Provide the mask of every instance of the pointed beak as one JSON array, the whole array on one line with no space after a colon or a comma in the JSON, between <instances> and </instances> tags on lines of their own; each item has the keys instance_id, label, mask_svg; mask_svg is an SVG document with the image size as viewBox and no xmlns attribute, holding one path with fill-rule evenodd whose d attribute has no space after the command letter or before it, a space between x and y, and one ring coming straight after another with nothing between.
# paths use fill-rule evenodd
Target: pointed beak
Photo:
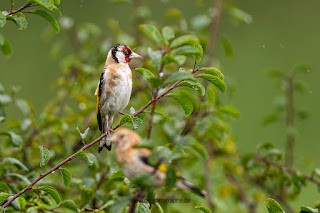
<instances>
[{"instance_id":1,"label":"pointed beak","mask_svg":"<svg viewBox=\"0 0 320 213\"><path fill-rule=\"evenodd\" d=\"M138 58L143 59L143 57L134 52L132 52L129 58L131 59L134 58Z\"/></svg>"},{"instance_id":2,"label":"pointed beak","mask_svg":"<svg viewBox=\"0 0 320 213\"><path fill-rule=\"evenodd\" d=\"M117 142L117 136L115 135L113 135L107 140L113 143Z\"/></svg>"}]
</instances>

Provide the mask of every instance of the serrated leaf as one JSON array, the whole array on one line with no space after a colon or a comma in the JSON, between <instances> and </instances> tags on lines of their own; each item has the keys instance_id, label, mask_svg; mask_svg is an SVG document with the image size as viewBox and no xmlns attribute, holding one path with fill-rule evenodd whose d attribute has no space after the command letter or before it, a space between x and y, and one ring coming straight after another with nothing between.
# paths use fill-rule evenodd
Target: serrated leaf
<instances>
[{"instance_id":1,"label":"serrated leaf","mask_svg":"<svg viewBox=\"0 0 320 213\"><path fill-rule=\"evenodd\" d=\"M5 200L6 202L6 200L10 195L7 193L1 192L0 195L0 206Z\"/></svg>"},{"instance_id":2,"label":"serrated leaf","mask_svg":"<svg viewBox=\"0 0 320 213\"><path fill-rule=\"evenodd\" d=\"M193 111L193 105L191 101L186 97L182 95L178 94L174 94L170 93L166 95L170 97L171 97L177 101L182 107L184 110L186 116L188 117Z\"/></svg>"},{"instance_id":3,"label":"serrated leaf","mask_svg":"<svg viewBox=\"0 0 320 213\"><path fill-rule=\"evenodd\" d=\"M218 105L217 109L222 112L227 114L233 117L238 118L240 117L240 112L235 108L231 106L227 105Z\"/></svg>"},{"instance_id":4,"label":"serrated leaf","mask_svg":"<svg viewBox=\"0 0 320 213\"><path fill-rule=\"evenodd\" d=\"M120 168L119 170L118 170L110 175L109 179L115 179L119 178L123 179L125 176Z\"/></svg>"},{"instance_id":5,"label":"serrated leaf","mask_svg":"<svg viewBox=\"0 0 320 213\"><path fill-rule=\"evenodd\" d=\"M27 203L24 197L19 197L18 196L17 201L19 205L21 210L24 210L26 206Z\"/></svg>"},{"instance_id":6,"label":"serrated leaf","mask_svg":"<svg viewBox=\"0 0 320 213\"><path fill-rule=\"evenodd\" d=\"M133 125L134 125L133 118L128 114L124 114L126 115L123 115L120 121L120 123L129 123Z\"/></svg>"},{"instance_id":7,"label":"serrated leaf","mask_svg":"<svg viewBox=\"0 0 320 213\"><path fill-rule=\"evenodd\" d=\"M179 72L176 72L170 76L169 77L164 83L165 84L169 84L175 82L179 80L194 80L194 78L191 73L188 72L181 68L180 68Z\"/></svg>"},{"instance_id":8,"label":"serrated leaf","mask_svg":"<svg viewBox=\"0 0 320 213\"><path fill-rule=\"evenodd\" d=\"M22 163L17 159L16 158L6 157L8 158L4 158L3 162L6 163L8 162L14 165L19 169L25 172L29 171L29 169Z\"/></svg>"},{"instance_id":9,"label":"serrated leaf","mask_svg":"<svg viewBox=\"0 0 320 213\"><path fill-rule=\"evenodd\" d=\"M60 168L60 171L63 178L64 184L65 189L69 184L71 180L72 176L71 172L67 169L65 168Z\"/></svg>"},{"instance_id":10,"label":"serrated leaf","mask_svg":"<svg viewBox=\"0 0 320 213\"><path fill-rule=\"evenodd\" d=\"M219 78L223 81L224 81L224 76L221 71L217 68L213 67L204 67L200 69L203 69L201 70L215 76L217 76Z\"/></svg>"},{"instance_id":11,"label":"serrated leaf","mask_svg":"<svg viewBox=\"0 0 320 213\"><path fill-rule=\"evenodd\" d=\"M88 166L91 167L94 163L94 155L90 153L85 153L85 152L81 150L77 152L76 155L78 157L80 157L84 159L88 162Z\"/></svg>"},{"instance_id":12,"label":"serrated leaf","mask_svg":"<svg viewBox=\"0 0 320 213\"><path fill-rule=\"evenodd\" d=\"M195 205L195 208L200 210L205 213L212 213L210 209L206 207L201 205L197 205L196 207Z\"/></svg>"},{"instance_id":13,"label":"serrated leaf","mask_svg":"<svg viewBox=\"0 0 320 213\"><path fill-rule=\"evenodd\" d=\"M54 187L47 185L43 186L40 186L39 189L45 192L53 198L56 202L58 205L60 202L60 197L58 192Z\"/></svg>"},{"instance_id":14,"label":"serrated leaf","mask_svg":"<svg viewBox=\"0 0 320 213\"><path fill-rule=\"evenodd\" d=\"M6 16L2 13L4 12L0 11L0 28L1 28L5 25L6 21Z\"/></svg>"},{"instance_id":15,"label":"serrated leaf","mask_svg":"<svg viewBox=\"0 0 320 213\"><path fill-rule=\"evenodd\" d=\"M181 36L172 41L171 46L170 44L170 48L173 48L184 45L191 45L189 46L197 45L199 44L199 40L198 37L197 37L193 35L185 35Z\"/></svg>"},{"instance_id":16,"label":"serrated leaf","mask_svg":"<svg viewBox=\"0 0 320 213\"><path fill-rule=\"evenodd\" d=\"M10 140L14 146L20 146L22 144L23 140L21 136L11 131L2 131L1 133L0 131L0 135L4 135L9 136Z\"/></svg>"},{"instance_id":17,"label":"serrated leaf","mask_svg":"<svg viewBox=\"0 0 320 213\"><path fill-rule=\"evenodd\" d=\"M138 202L138 207L137 205L135 213L151 213L151 209L150 211L149 206L151 204L143 202L142 203Z\"/></svg>"},{"instance_id":18,"label":"serrated leaf","mask_svg":"<svg viewBox=\"0 0 320 213\"><path fill-rule=\"evenodd\" d=\"M35 14L36 14L42 17L48 21L54 29L57 32L61 31L60 30L59 24L58 23L54 17L50 14L47 12L43 10L35 10L31 12Z\"/></svg>"},{"instance_id":19,"label":"serrated leaf","mask_svg":"<svg viewBox=\"0 0 320 213\"><path fill-rule=\"evenodd\" d=\"M215 76L207 74L201 74L196 77L198 77L202 78L208 81L213 84L220 89L221 92L224 92L226 89L226 84L219 78Z\"/></svg>"},{"instance_id":20,"label":"serrated leaf","mask_svg":"<svg viewBox=\"0 0 320 213\"><path fill-rule=\"evenodd\" d=\"M142 32L143 32L149 37L153 40L159 45L160 45L162 41L162 37L160 31L153 25L140 25L139 27Z\"/></svg>"},{"instance_id":21,"label":"serrated leaf","mask_svg":"<svg viewBox=\"0 0 320 213\"><path fill-rule=\"evenodd\" d=\"M301 210L300 213L318 213L318 210L316 209L310 208L312 207L301 206L300 209Z\"/></svg>"},{"instance_id":22,"label":"serrated leaf","mask_svg":"<svg viewBox=\"0 0 320 213\"><path fill-rule=\"evenodd\" d=\"M138 68L134 70L139 73L144 76L144 77L149 83L151 87L155 88L161 85L161 80L155 77L153 73L150 71L146 69L142 68Z\"/></svg>"},{"instance_id":23,"label":"serrated leaf","mask_svg":"<svg viewBox=\"0 0 320 213\"><path fill-rule=\"evenodd\" d=\"M168 189L174 188L176 184L177 178L177 174L176 176L175 170L173 166L169 165L167 168L167 170L165 182L165 187Z\"/></svg>"},{"instance_id":24,"label":"serrated leaf","mask_svg":"<svg viewBox=\"0 0 320 213\"><path fill-rule=\"evenodd\" d=\"M284 212L278 202L273 199L269 198L265 201L265 204L267 208L269 213L284 213Z\"/></svg>"},{"instance_id":25,"label":"serrated leaf","mask_svg":"<svg viewBox=\"0 0 320 213\"><path fill-rule=\"evenodd\" d=\"M28 3L35 3L44 8L48 10L53 11L54 7L55 7L54 4L54 0L28 0Z\"/></svg>"},{"instance_id":26,"label":"serrated leaf","mask_svg":"<svg viewBox=\"0 0 320 213\"><path fill-rule=\"evenodd\" d=\"M50 151L42 146L40 144L39 149L40 149L41 163L41 167L45 166L49 160L50 158Z\"/></svg>"},{"instance_id":27,"label":"serrated leaf","mask_svg":"<svg viewBox=\"0 0 320 213\"><path fill-rule=\"evenodd\" d=\"M142 124L143 120L137 117L134 117L133 120L133 125L134 129L136 129Z\"/></svg>"},{"instance_id":28,"label":"serrated leaf","mask_svg":"<svg viewBox=\"0 0 320 213\"><path fill-rule=\"evenodd\" d=\"M198 92L203 96L205 95L205 89L201 83L197 82L195 82L186 80L181 82L176 86L185 86L193 89L197 91Z\"/></svg>"},{"instance_id":29,"label":"serrated leaf","mask_svg":"<svg viewBox=\"0 0 320 213\"><path fill-rule=\"evenodd\" d=\"M64 200L66 201L62 201L59 205L59 207L64 208L71 210L75 212L78 212L78 208L74 201L72 200Z\"/></svg>"},{"instance_id":30,"label":"serrated leaf","mask_svg":"<svg viewBox=\"0 0 320 213\"><path fill-rule=\"evenodd\" d=\"M90 189L83 187L81 191L81 206L86 206L94 197L94 191L91 189Z\"/></svg>"},{"instance_id":31,"label":"serrated leaf","mask_svg":"<svg viewBox=\"0 0 320 213\"><path fill-rule=\"evenodd\" d=\"M14 21L16 24L19 30L24 30L26 29L28 24L25 18L25 16L22 12L18 12L9 16L7 16L7 19L10 20Z\"/></svg>"},{"instance_id":32,"label":"serrated leaf","mask_svg":"<svg viewBox=\"0 0 320 213\"><path fill-rule=\"evenodd\" d=\"M170 40L174 38L175 36L175 34L174 29L168 26L166 26L162 28L162 34L166 45L168 45Z\"/></svg>"},{"instance_id":33,"label":"serrated leaf","mask_svg":"<svg viewBox=\"0 0 320 213\"><path fill-rule=\"evenodd\" d=\"M192 46L186 45L184 46L178 47L171 51L171 55L174 56L183 55L188 56L192 56L197 59L196 60L198 63L201 59L203 54L203 50L201 46Z\"/></svg>"}]
</instances>

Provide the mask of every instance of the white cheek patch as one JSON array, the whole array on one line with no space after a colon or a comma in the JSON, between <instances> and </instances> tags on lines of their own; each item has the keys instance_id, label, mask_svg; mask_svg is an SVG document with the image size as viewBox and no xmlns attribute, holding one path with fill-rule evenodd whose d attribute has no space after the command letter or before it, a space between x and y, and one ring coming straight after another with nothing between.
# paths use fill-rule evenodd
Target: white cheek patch
<instances>
[{"instance_id":1,"label":"white cheek patch","mask_svg":"<svg viewBox=\"0 0 320 213\"><path fill-rule=\"evenodd\" d=\"M118 51L116 54L116 56L118 60L119 63L126 63L125 56L123 53L123 52Z\"/></svg>"}]
</instances>

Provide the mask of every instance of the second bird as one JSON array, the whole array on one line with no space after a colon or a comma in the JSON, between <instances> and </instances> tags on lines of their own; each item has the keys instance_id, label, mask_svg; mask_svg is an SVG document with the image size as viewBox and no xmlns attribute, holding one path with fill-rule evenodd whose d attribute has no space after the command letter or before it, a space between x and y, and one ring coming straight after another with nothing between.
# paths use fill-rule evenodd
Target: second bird
<instances>
[{"instance_id":1,"label":"second bird","mask_svg":"<svg viewBox=\"0 0 320 213\"><path fill-rule=\"evenodd\" d=\"M107 133L107 136L100 141L99 148L100 153L104 146L110 151L111 149L111 143L107 140L110 135L110 129L112 125L114 115L122 111L128 104L130 99L132 88L132 73L130 68L128 64L134 58L142 58L141 56L131 51L130 46L119 44L110 49L107 57L104 68L100 76L100 80L97 88L95 94L97 97L97 103L96 107L98 124L100 130L102 134Z\"/></svg>"}]
</instances>

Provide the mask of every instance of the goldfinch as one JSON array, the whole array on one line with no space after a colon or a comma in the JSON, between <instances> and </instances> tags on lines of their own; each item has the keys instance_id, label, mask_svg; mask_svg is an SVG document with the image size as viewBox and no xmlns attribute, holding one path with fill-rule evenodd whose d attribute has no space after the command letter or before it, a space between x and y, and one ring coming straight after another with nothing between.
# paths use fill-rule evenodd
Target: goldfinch
<instances>
[{"instance_id":1,"label":"goldfinch","mask_svg":"<svg viewBox=\"0 0 320 213\"><path fill-rule=\"evenodd\" d=\"M132 148L141 142L141 137L135 132L126 128L122 128L117 130L113 136L109 140L116 145L115 146L117 160L121 166L125 175L130 179L135 178L143 174L149 174L153 176L153 183L155 187L159 187L163 186L165 181L166 175L166 165L162 163L156 168L148 163L148 158L152 152L145 148ZM205 192L199 189L191 183L187 181L181 177L178 177L176 184L176 188L186 190L190 190L199 195L203 197L207 196Z\"/></svg>"},{"instance_id":2,"label":"goldfinch","mask_svg":"<svg viewBox=\"0 0 320 213\"><path fill-rule=\"evenodd\" d=\"M122 111L128 104L130 99L132 87L132 73L130 68L128 64L134 58L142 58L141 56L131 51L130 47L126 45L122 44L118 44L110 49L108 53L104 68L100 76L100 79L95 94L97 97L97 102L96 106L98 126L102 134L107 133L107 136L103 138L100 142L98 151L101 152L104 146L110 151L111 149L111 143L107 139L110 135L110 129L112 125L114 116L118 113Z\"/></svg>"}]
</instances>

